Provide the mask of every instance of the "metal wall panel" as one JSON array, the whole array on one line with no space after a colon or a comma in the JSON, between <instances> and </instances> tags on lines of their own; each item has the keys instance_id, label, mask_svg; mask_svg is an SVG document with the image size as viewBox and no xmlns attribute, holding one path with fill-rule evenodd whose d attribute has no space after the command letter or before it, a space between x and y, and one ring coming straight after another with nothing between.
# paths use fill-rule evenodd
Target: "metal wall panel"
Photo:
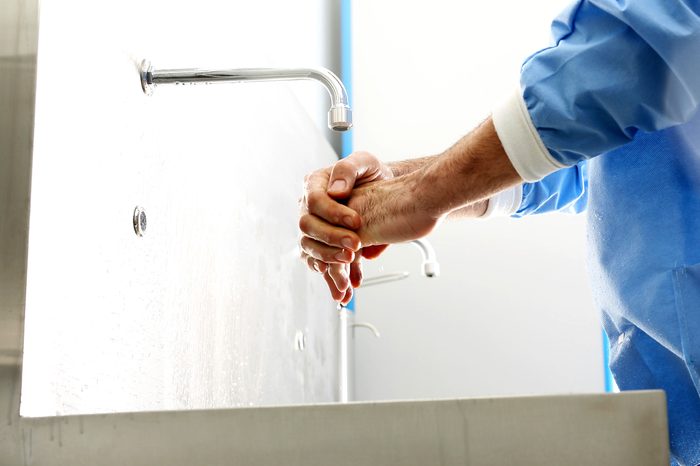
<instances>
[{"instance_id":1,"label":"metal wall panel","mask_svg":"<svg viewBox=\"0 0 700 466\"><path fill-rule=\"evenodd\" d=\"M0 0L0 363L16 363L21 359L22 327L26 273L27 235L31 168L32 135L33 131L37 40L37 3L32 0Z\"/></svg>"},{"instance_id":2,"label":"metal wall panel","mask_svg":"<svg viewBox=\"0 0 700 466\"><path fill-rule=\"evenodd\" d=\"M304 173L335 161L336 155L283 83L159 87L151 98L142 94L136 65L145 57L158 67L269 66L275 46L300 25L270 12L291 8L282 2L200 2L140 1L100 2L73 0L44 3L41 8L28 261L22 413L27 416L122 411L210 408L334 401L338 389L337 315L322 282L299 262L297 250L297 201ZM135 235L131 217L137 205L145 208L148 224L144 237ZM306 345L297 344L303 333Z\"/></svg>"}]
</instances>

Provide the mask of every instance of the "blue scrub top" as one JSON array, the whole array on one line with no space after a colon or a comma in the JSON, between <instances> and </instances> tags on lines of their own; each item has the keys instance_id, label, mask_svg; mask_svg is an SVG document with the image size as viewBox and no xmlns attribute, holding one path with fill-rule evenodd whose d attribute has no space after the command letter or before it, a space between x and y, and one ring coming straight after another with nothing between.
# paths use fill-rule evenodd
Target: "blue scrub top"
<instances>
[{"instance_id":1,"label":"blue scrub top","mask_svg":"<svg viewBox=\"0 0 700 466\"><path fill-rule=\"evenodd\" d=\"M515 217L556 210L583 211L587 206L591 279L596 301L602 312L604 326L611 343L611 368L620 389L664 389L667 395L672 456L679 465L700 465L700 114L700 1L662 0L593 0L575 2L553 23L554 45L531 56L523 65L521 79L523 98L540 137L554 159L569 166L537 182L524 185L522 203Z\"/></svg>"}]
</instances>

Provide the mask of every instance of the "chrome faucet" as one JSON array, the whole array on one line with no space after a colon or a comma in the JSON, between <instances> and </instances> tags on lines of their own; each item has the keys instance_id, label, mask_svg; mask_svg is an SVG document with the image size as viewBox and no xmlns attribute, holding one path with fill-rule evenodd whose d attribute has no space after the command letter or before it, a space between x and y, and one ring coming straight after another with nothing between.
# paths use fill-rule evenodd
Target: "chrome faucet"
<instances>
[{"instance_id":1,"label":"chrome faucet","mask_svg":"<svg viewBox=\"0 0 700 466\"><path fill-rule=\"evenodd\" d=\"M348 336L348 326L353 330L353 337L356 328L365 328L371 331L376 338L380 338L380 333L376 326L368 322L354 322L354 312L338 304L340 331L340 348L339 401L347 403L350 398L351 378L349 373L350 367L348 362L349 352L348 347L350 340ZM427 277L435 277L439 275L439 266L435 252L430 242L424 239L420 239L410 242L419 248L422 254L422 274ZM361 287L368 287L405 279L410 276L409 272L404 271L371 277L364 280Z\"/></svg>"},{"instance_id":2,"label":"chrome faucet","mask_svg":"<svg viewBox=\"0 0 700 466\"><path fill-rule=\"evenodd\" d=\"M424 239L418 239L410 242L420 249L423 257L422 270L425 277L437 277L440 273L439 263L437 261L436 254L430 242Z\"/></svg>"},{"instance_id":3,"label":"chrome faucet","mask_svg":"<svg viewBox=\"0 0 700 466\"><path fill-rule=\"evenodd\" d=\"M423 260L421 266L422 274L426 277L431 278L439 276L440 272L440 268L436 256L434 249L429 241L424 239L419 239L410 242L414 245L421 251ZM408 278L411 274L407 271L403 271L366 278L362 283L362 287L368 287L402 280Z\"/></svg>"},{"instance_id":4,"label":"chrome faucet","mask_svg":"<svg viewBox=\"0 0 700 466\"><path fill-rule=\"evenodd\" d=\"M313 80L320 82L328 90L331 100L331 106L328 113L328 127L335 131L346 131L352 127L352 114L346 90L341 80L332 72L324 68L293 68L287 69L253 68L218 70L194 69L153 69L148 60L142 60L140 71L141 84L143 91L148 95L152 94L154 88L159 85L172 84L214 83L223 82L257 82L266 81Z\"/></svg>"}]
</instances>

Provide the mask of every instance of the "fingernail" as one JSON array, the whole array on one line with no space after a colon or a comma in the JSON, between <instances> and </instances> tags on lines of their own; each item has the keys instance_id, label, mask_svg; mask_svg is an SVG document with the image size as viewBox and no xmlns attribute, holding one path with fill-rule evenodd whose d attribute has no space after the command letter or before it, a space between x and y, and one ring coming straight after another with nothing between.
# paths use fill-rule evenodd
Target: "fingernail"
<instances>
[{"instance_id":1,"label":"fingernail","mask_svg":"<svg viewBox=\"0 0 700 466\"><path fill-rule=\"evenodd\" d=\"M315 270L319 273L321 272L319 266L318 262L314 261L314 262L313 266Z\"/></svg>"},{"instance_id":2,"label":"fingernail","mask_svg":"<svg viewBox=\"0 0 700 466\"><path fill-rule=\"evenodd\" d=\"M342 246L348 249L354 249L354 247L353 243L351 239L347 237L343 238L342 237L341 244Z\"/></svg>"},{"instance_id":3,"label":"fingernail","mask_svg":"<svg viewBox=\"0 0 700 466\"><path fill-rule=\"evenodd\" d=\"M344 216L343 219L344 224L351 228L355 228L356 225L354 220L353 217L349 216Z\"/></svg>"},{"instance_id":4,"label":"fingernail","mask_svg":"<svg viewBox=\"0 0 700 466\"><path fill-rule=\"evenodd\" d=\"M347 253L344 249L343 251L337 253L334 257L338 260L345 261L349 260Z\"/></svg>"},{"instance_id":5,"label":"fingernail","mask_svg":"<svg viewBox=\"0 0 700 466\"><path fill-rule=\"evenodd\" d=\"M332 184L329 190L330 191L336 192L340 192L344 191L346 187L346 183L345 180L339 179L340 180L335 180Z\"/></svg>"}]
</instances>

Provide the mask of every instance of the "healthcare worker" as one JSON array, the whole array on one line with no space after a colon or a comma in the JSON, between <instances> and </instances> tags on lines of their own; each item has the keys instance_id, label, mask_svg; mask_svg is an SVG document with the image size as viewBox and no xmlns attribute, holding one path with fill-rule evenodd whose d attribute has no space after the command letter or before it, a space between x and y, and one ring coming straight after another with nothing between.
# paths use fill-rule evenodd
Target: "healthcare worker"
<instances>
[{"instance_id":1,"label":"healthcare worker","mask_svg":"<svg viewBox=\"0 0 700 466\"><path fill-rule=\"evenodd\" d=\"M671 450L676 464L700 465L700 114L700 0L580 0L569 7L553 22L554 45L529 57L522 66L519 89L478 128L440 155L385 165L367 154L357 154L331 168L308 175L300 222L303 257L311 267L323 274L335 299L346 302L361 279L358 257L377 255L386 244L423 237L445 216L459 212L468 216L503 214L519 216L564 209L579 211L587 207L592 284L611 344L611 368L620 389L663 389L667 393ZM348 199L347 206L333 200Z\"/></svg>"}]
</instances>

